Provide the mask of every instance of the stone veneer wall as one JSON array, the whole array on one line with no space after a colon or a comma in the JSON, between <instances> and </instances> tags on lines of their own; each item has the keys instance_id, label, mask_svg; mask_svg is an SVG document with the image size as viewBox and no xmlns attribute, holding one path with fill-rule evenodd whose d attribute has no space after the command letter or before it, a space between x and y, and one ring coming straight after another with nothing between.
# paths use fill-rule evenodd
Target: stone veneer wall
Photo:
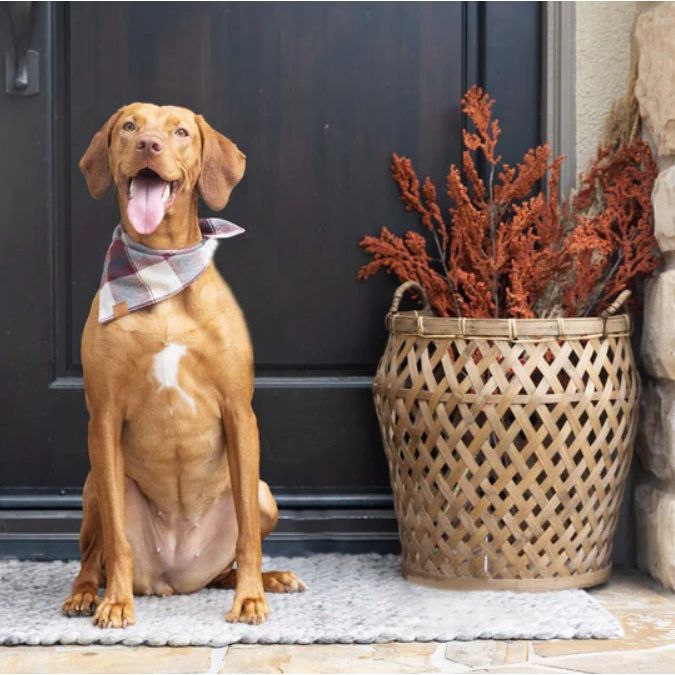
<instances>
[{"instance_id":1,"label":"stone veneer wall","mask_svg":"<svg viewBox=\"0 0 675 675\"><path fill-rule=\"evenodd\" d=\"M656 238L664 259L664 265L656 277L649 281L646 289L641 353L644 366L649 376L643 383L641 422L636 448L646 475L640 479L635 495L638 565L666 586L675 590L675 3L667 2L643 12L637 19L635 32L638 66L636 93L644 126L644 132L656 155L660 170L653 193Z\"/></svg>"}]
</instances>

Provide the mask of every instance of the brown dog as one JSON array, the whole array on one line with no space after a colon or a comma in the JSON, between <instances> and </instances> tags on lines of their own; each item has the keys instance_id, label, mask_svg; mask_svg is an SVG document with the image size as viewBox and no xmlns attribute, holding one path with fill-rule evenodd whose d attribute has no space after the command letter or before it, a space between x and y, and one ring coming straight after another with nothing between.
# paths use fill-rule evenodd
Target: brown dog
<instances>
[{"instance_id":1,"label":"brown dog","mask_svg":"<svg viewBox=\"0 0 675 675\"><path fill-rule=\"evenodd\" d=\"M261 572L261 539L276 527L277 505L267 485L259 480L259 436L252 404L254 377L252 349L241 309L212 263L187 289L161 302L105 323L97 322L99 294L94 298L82 339L85 396L90 417L88 443L91 470L84 485L81 537L81 570L62 608L67 615L92 615L99 627L123 627L134 622L133 594L191 593L209 585L235 589L234 601L226 620L259 623L267 619L268 607L264 591L283 592L304 590L303 582L290 572ZM203 118L184 108L137 103L120 108L95 135L79 164L93 198L101 198L115 180L123 229L130 238L150 248L181 249L196 245L202 238L197 215L198 194L212 210L223 209L245 170L245 157L234 143L212 129ZM106 587L102 601L96 595L103 580Z\"/></svg>"}]
</instances>

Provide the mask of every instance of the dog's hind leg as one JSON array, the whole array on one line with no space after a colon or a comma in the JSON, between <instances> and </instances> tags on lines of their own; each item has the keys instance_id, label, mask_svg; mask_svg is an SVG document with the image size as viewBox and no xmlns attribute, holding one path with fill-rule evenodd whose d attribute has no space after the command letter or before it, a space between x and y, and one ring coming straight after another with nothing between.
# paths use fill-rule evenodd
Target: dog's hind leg
<instances>
[{"instance_id":1,"label":"dog's hind leg","mask_svg":"<svg viewBox=\"0 0 675 675\"><path fill-rule=\"evenodd\" d=\"M292 572L288 571L271 571L262 573L263 587L266 592L279 593L287 593L304 591L306 587L303 581ZM218 575L208 586L212 588L231 589L235 589L237 576L236 569L231 569Z\"/></svg>"},{"instance_id":2,"label":"dog's hind leg","mask_svg":"<svg viewBox=\"0 0 675 675\"><path fill-rule=\"evenodd\" d=\"M275 593L284 593L304 591L306 587L303 581L292 572L288 571L271 571L262 573L262 578L264 591ZM278 520L278 510L277 505L267 483L260 481L259 486L259 494L261 535L263 539L274 530ZM237 574L236 569L231 567L222 572L207 585L211 587L233 590L236 586Z\"/></svg>"},{"instance_id":3,"label":"dog's hind leg","mask_svg":"<svg viewBox=\"0 0 675 675\"><path fill-rule=\"evenodd\" d=\"M91 616L99 603L98 592L102 575L103 548L100 515L91 473L87 477L83 491L83 516L79 539L81 556L81 568L73 584L71 594L63 603L62 610L67 616Z\"/></svg>"}]
</instances>

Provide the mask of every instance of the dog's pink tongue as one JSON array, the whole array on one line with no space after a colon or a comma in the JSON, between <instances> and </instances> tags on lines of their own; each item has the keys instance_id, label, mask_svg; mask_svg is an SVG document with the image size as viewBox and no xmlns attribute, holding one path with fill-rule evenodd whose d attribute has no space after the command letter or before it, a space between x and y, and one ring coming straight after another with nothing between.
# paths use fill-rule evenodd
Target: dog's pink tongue
<instances>
[{"instance_id":1,"label":"dog's pink tongue","mask_svg":"<svg viewBox=\"0 0 675 675\"><path fill-rule=\"evenodd\" d=\"M163 219L165 212L165 207L162 197L166 183L158 177L138 176L134 180L132 192L128 202L127 213L129 220L137 232L141 234L150 234L155 231Z\"/></svg>"}]
</instances>

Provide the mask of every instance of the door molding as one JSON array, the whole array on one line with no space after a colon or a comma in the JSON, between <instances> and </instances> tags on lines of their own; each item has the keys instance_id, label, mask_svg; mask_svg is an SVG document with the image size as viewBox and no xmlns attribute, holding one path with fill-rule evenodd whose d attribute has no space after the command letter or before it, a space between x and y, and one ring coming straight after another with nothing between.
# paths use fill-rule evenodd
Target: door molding
<instances>
[{"instance_id":1,"label":"door molding","mask_svg":"<svg viewBox=\"0 0 675 675\"><path fill-rule=\"evenodd\" d=\"M576 184L576 111L575 6L575 2L545 2L543 9L543 24L542 72L543 76L542 91L542 126L545 138L550 142L554 156L562 154L567 158L561 169L560 189L564 195Z\"/></svg>"},{"instance_id":2,"label":"door molding","mask_svg":"<svg viewBox=\"0 0 675 675\"><path fill-rule=\"evenodd\" d=\"M275 531L264 540L264 553L274 555L302 555L318 552L338 552L353 553L374 551L397 553L400 549L396 520L394 515L391 495L383 492L338 494L290 492L279 491L275 496L280 509L279 521ZM79 558L78 535L81 523L81 495L73 490L66 493L0 490L0 558L15 558L45 560Z\"/></svg>"},{"instance_id":3,"label":"door molding","mask_svg":"<svg viewBox=\"0 0 675 675\"><path fill-rule=\"evenodd\" d=\"M255 389L369 389L372 385L373 378L369 376L255 376ZM68 390L83 390L83 378L79 376L64 376L55 378L50 384L50 388Z\"/></svg>"},{"instance_id":4,"label":"door molding","mask_svg":"<svg viewBox=\"0 0 675 675\"><path fill-rule=\"evenodd\" d=\"M72 154L69 111L70 93L67 85L70 68L68 48L69 3L49 3L44 7L48 18L48 31L51 47L49 58L52 86L49 92L50 124L50 137L52 148L49 166L49 181L51 192L48 208L50 237L52 310L51 373L49 389L67 392L83 391L82 365L74 355L74 339L71 317L72 268L69 251L71 238L70 187L70 174L60 169L78 160ZM483 3L471 0L462 3L463 43L462 82L464 91L473 83L484 86L489 70L484 44L486 40L486 12ZM256 389L265 390L292 389L368 389L372 383L372 376L361 373L324 376L312 374L288 375L265 367L259 370L255 382Z\"/></svg>"}]
</instances>

